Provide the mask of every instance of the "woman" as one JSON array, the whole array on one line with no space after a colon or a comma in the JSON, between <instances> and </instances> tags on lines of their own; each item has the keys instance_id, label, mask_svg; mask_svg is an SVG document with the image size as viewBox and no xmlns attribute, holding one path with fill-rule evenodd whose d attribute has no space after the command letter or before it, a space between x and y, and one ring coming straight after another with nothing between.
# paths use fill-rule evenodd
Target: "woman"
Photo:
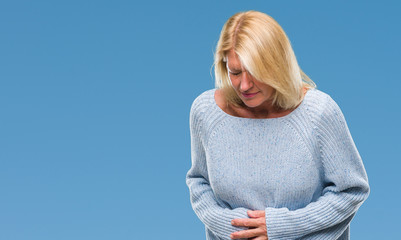
<instances>
[{"instance_id":1,"label":"woman","mask_svg":"<svg viewBox=\"0 0 401 240\"><path fill-rule=\"evenodd\" d=\"M349 225L356 212L370 192L367 175L340 108L329 95L317 89L315 84L300 69L286 34L275 20L261 12L249 11L235 14L224 24L215 54L215 68L216 88L204 92L193 101L190 114L191 151L192 165L186 176L186 182L189 187L192 207L205 226L207 239L287 239L349 239Z\"/></svg>"}]
</instances>

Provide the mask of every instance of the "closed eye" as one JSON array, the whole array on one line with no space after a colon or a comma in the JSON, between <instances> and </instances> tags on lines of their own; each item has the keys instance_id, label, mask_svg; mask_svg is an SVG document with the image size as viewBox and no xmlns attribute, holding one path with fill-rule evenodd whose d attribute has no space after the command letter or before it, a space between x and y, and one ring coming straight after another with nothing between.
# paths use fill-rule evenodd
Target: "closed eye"
<instances>
[{"instance_id":1,"label":"closed eye","mask_svg":"<svg viewBox=\"0 0 401 240\"><path fill-rule=\"evenodd\" d=\"M241 72L231 72L229 73L235 76L237 76L241 74Z\"/></svg>"}]
</instances>

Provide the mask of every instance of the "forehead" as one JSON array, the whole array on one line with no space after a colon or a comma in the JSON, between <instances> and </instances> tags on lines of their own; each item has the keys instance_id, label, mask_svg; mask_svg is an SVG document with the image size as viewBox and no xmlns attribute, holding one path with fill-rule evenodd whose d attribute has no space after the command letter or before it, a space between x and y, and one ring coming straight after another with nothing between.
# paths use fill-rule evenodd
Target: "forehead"
<instances>
[{"instance_id":1,"label":"forehead","mask_svg":"<svg viewBox=\"0 0 401 240\"><path fill-rule=\"evenodd\" d=\"M242 68L242 64L238 56L232 48L227 54L226 56L227 58L227 64L230 69L240 69Z\"/></svg>"}]
</instances>

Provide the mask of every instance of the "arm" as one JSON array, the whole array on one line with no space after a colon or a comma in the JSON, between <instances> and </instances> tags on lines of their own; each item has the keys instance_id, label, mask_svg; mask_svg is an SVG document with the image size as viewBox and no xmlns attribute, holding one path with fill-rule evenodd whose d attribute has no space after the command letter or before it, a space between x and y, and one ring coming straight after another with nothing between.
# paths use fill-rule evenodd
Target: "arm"
<instances>
[{"instance_id":1,"label":"arm","mask_svg":"<svg viewBox=\"0 0 401 240\"><path fill-rule=\"evenodd\" d=\"M348 228L351 221L355 215L357 213L353 213L352 215L345 220L331 227L315 232L313 232L299 239L305 240L326 239L338 239L345 231Z\"/></svg>"},{"instance_id":2,"label":"arm","mask_svg":"<svg viewBox=\"0 0 401 240\"><path fill-rule=\"evenodd\" d=\"M224 206L224 203L215 197L208 180L205 151L200 134L202 126L199 116L204 113L199 113L194 106L191 107L190 118L191 152L192 166L186 176L186 183L189 187L191 204L194 211L199 218L205 225L211 231L220 238L225 240L229 240L231 233L245 229L246 228L235 227L231 225L231 220L237 218L248 218L247 209L243 208L230 209L228 206Z\"/></svg>"},{"instance_id":3,"label":"arm","mask_svg":"<svg viewBox=\"0 0 401 240\"><path fill-rule=\"evenodd\" d=\"M292 211L286 208L265 208L267 232L270 240L279 239L293 239L310 236L311 237L321 235L328 239L332 239L346 229L353 216L363 202L368 196L370 191L367 176L360 156L354 143L341 110L331 97L329 97L323 113L316 121L316 128L318 135L321 161L324 169L324 175L325 187L320 198L316 201L309 204L303 208Z\"/></svg>"}]
</instances>

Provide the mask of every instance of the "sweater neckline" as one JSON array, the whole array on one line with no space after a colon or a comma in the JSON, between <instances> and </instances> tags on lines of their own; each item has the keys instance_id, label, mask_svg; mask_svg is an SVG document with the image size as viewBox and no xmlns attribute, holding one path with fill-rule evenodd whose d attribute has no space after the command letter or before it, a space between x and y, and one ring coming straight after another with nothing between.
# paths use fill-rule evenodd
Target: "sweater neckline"
<instances>
[{"instance_id":1,"label":"sweater neckline","mask_svg":"<svg viewBox=\"0 0 401 240\"><path fill-rule=\"evenodd\" d=\"M249 118L234 116L223 111L217 104L215 98L215 94L216 88L214 88L211 92L212 97L211 95L213 105L218 111L221 114L228 117L229 118L239 120L259 121L275 121L284 120L290 118L294 115L295 115L304 108L305 102L305 101L308 97L309 96L311 91L316 90L313 88L307 90L309 91L306 92L304 97L300 104L291 112L288 114L284 116L273 118Z\"/></svg>"}]
</instances>

